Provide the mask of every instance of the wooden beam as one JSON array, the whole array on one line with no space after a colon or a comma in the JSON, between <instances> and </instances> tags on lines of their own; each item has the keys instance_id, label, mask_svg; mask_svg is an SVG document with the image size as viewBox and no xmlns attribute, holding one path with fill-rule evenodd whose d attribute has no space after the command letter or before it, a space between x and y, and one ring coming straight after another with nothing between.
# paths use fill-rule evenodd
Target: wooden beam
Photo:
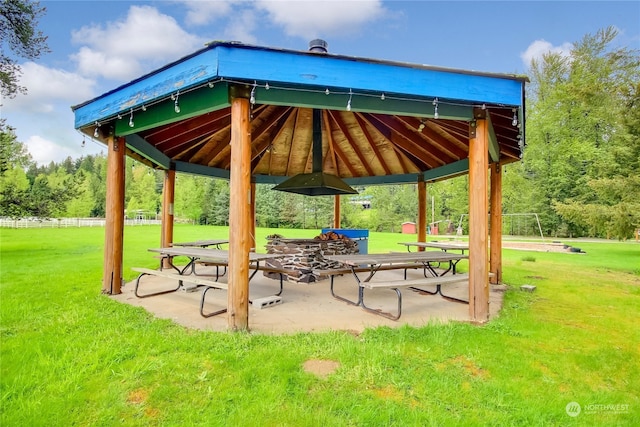
<instances>
[{"instance_id":1,"label":"wooden beam","mask_svg":"<svg viewBox=\"0 0 640 427\"><path fill-rule=\"evenodd\" d=\"M472 128L469 147L469 294L469 308L471 320L477 322L486 322L489 317L488 232L488 216L487 184L488 178L488 126L486 120L481 119L471 123L472 127L475 123L475 129Z\"/></svg>"},{"instance_id":2,"label":"wooden beam","mask_svg":"<svg viewBox=\"0 0 640 427\"><path fill-rule=\"evenodd\" d=\"M500 147L495 133L493 124L491 118L486 109L478 108L474 108L474 117L477 119L481 119L486 120L487 131L488 139L487 144L488 146L489 156L492 162L499 162L500 158Z\"/></svg>"},{"instance_id":3,"label":"wooden beam","mask_svg":"<svg viewBox=\"0 0 640 427\"><path fill-rule=\"evenodd\" d=\"M367 128L367 122L363 119L361 114L355 114L355 118L361 128L363 134L366 140L369 144L376 157L383 160L383 155L375 142L371 134ZM391 171L388 166L386 161L381 161L381 165L386 175L392 175Z\"/></svg>"},{"instance_id":4,"label":"wooden beam","mask_svg":"<svg viewBox=\"0 0 640 427\"><path fill-rule=\"evenodd\" d=\"M417 228L418 226L417 235L417 242L426 242L427 204L427 198L426 183L421 175L417 183L418 187L418 205ZM419 247L418 250L424 251L424 247Z\"/></svg>"},{"instance_id":5,"label":"wooden beam","mask_svg":"<svg viewBox=\"0 0 640 427\"><path fill-rule=\"evenodd\" d=\"M347 143L344 145L351 147L353 151L357 157L357 163L361 164L365 170L368 176L374 175L373 169L371 168L370 163L364 156L357 144L352 137L351 133L349 131L348 127L344 121L340 112L327 111L327 114L331 116L336 124L337 124L338 128L343 135ZM353 161L348 162L352 163Z\"/></svg>"},{"instance_id":6,"label":"wooden beam","mask_svg":"<svg viewBox=\"0 0 640 427\"><path fill-rule=\"evenodd\" d=\"M102 293L112 295L121 293L123 257L124 210L125 154L125 138L117 138L110 135L107 139L108 152L107 157L107 168L105 226L104 258L102 288Z\"/></svg>"},{"instance_id":7,"label":"wooden beam","mask_svg":"<svg viewBox=\"0 0 640 427\"><path fill-rule=\"evenodd\" d=\"M126 137L126 143L130 150L138 154L142 157L159 166L166 169L170 168L171 159L139 136L134 134Z\"/></svg>"},{"instance_id":8,"label":"wooden beam","mask_svg":"<svg viewBox=\"0 0 640 427\"><path fill-rule=\"evenodd\" d=\"M253 252L256 248L256 239L255 235L256 221L256 183L252 181L250 185L250 207L249 224L248 224L250 232L250 247Z\"/></svg>"},{"instance_id":9,"label":"wooden beam","mask_svg":"<svg viewBox=\"0 0 640 427\"><path fill-rule=\"evenodd\" d=\"M488 132L488 146L490 158L492 162L499 162L500 158L500 148L495 132L493 124L491 122L490 116L491 115L487 114Z\"/></svg>"},{"instance_id":10,"label":"wooden beam","mask_svg":"<svg viewBox=\"0 0 640 427\"><path fill-rule=\"evenodd\" d=\"M502 165L499 163L493 163L491 166L490 179L491 183L490 196L490 270L492 274L490 278L491 283L497 284L502 282Z\"/></svg>"},{"instance_id":11,"label":"wooden beam","mask_svg":"<svg viewBox=\"0 0 640 427\"><path fill-rule=\"evenodd\" d=\"M161 247L170 247L173 242L174 216L175 181L175 170L166 170L164 176L163 191L162 214L161 220L162 224L161 241ZM163 268L169 268L171 267L169 259L165 258L163 261Z\"/></svg>"},{"instance_id":12,"label":"wooden beam","mask_svg":"<svg viewBox=\"0 0 640 427\"><path fill-rule=\"evenodd\" d=\"M335 195L334 198L334 213L333 224L333 228L338 229L340 228L341 224L341 217L340 219L341 211L340 200L340 195Z\"/></svg>"},{"instance_id":13,"label":"wooden beam","mask_svg":"<svg viewBox=\"0 0 640 427\"><path fill-rule=\"evenodd\" d=\"M250 328L248 322L249 286L249 253L251 245L251 240L248 224L250 220L251 186L251 147L250 108L249 99L242 97L232 97L231 102L231 143L230 190L229 231L229 262L228 285L228 328L233 331L246 331Z\"/></svg>"},{"instance_id":14,"label":"wooden beam","mask_svg":"<svg viewBox=\"0 0 640 427\"><path fill-rule=\"evenodd\" d=\"M138 108L133 114L134 127L130 126L129 118L132 111L125 109L120 111L122 119L115 121L116 134L123 136L156 128L160 126L182 121L189 118L196 117L220 110L229 107L227 82L218 82L215 87L179 93L177 100L167 99L161 102L157 102L145 107L145 112ZM171 93L174 97L178 91ZM180 110L175 110L178 105Z\"/></svg>"}]
</instances>

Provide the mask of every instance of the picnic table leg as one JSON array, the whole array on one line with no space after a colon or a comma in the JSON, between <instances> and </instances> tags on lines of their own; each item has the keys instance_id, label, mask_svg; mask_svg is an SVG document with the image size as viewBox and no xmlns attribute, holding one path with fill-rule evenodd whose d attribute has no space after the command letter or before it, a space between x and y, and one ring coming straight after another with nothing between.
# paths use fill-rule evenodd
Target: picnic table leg
<instances>
[{"instance_id":1,"label":"picnic table leg","mask_svg":"<svg viewBox=\"0 0 640 427\"><path fill-rule=\"evenodd\" d=\"M206 294L209 290L214 289L218 289L211 286L207 286L203 291L202 293L200 305L200 312L201 316L207 318L221 314L226 313L227 309L226 308L218 310L213 312L205 313L204 311L204 307Z\"/></svg>"},{"instance_id":2,"label":"picnic table leg","mask_svg":"<svg viewBox=\"0 0 640 427\"><path fill-rule=\"evenodd\" d=\"M178 280L178 285L175 289L171 289L157 292L153 293L147 294L142 295L138 293L139 285L140 280L142 276L147 275L147 273L141 273L138 277L136 281L135 289L134 290L134 294L139 298L144 298L159 295L170 293L177 291L182 285L182 280Z\"/></svg>"},{"instance_id":3,"label":"picnic table leg","mask_svg":"<svg viewBox=\"0 0 640 427\"><path fill-rule=\"evenodd\" d=\"M358 300L355 302L346 298L336 294L334 290L334 277L332 274L330 284L330 289L331 295L335 298L343 301L349 304L358 306L362 305L363 292L363 288L361 285L362 282L368 282L374 275L380 267L380 265L376 266L372 264L369 276L365 279L361 281L355 270L356 266L350 266L353 275L355 279L358 286Z\"/></svg>"},{"instance_id":4,"label":"picnic table leg","mask_svg":"<svg viewBox=\"0 0 640 427\"><path fill-rule=\"evenodd\" d=\"M397 288L390 288L397 293L397 297L397 313L398 314L394 315L390 313L384 312L378 309L374 309L366 306L364 300L364 288L360 288L363 289L361 305L364 310L369 312L389 319L394 321L399 319L401 315L402 301L402 296L400 290Z\"/></svg>"}]
</instances>

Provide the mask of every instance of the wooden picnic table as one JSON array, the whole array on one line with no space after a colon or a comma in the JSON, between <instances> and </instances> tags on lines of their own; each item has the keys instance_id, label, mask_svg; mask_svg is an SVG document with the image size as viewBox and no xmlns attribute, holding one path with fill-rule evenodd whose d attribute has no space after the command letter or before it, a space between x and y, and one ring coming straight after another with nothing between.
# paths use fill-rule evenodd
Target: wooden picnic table
<instances>
[{"instance_id":1,"label":"wooden picnic table","mask_svg":"<svg viewBox=\"0 0 640 427\"><path fill-rule=\"evenodd\" d=\"M229 251L196 246L188 245L157 248L152 248L148 251L160 253L163 257L167 257L171 266L177 273L169 273L165 271L142 268L133 268L140 273L136 281L135 290L135 295L140 298L144 298L174 292L182 287L186 290L195 289L199 286L204 286L200 303L200 314L206 318L227 312L226 307L212 312L204 312L206 293L213 289L228 289L227 283L218 283L218 266L224 266L225 272L229 262ZM144 294L139 293L140 279L146 275L158 276L178 281L178 286L170 289ZM250 281L260 269L273 270L269 267L260 266L260 263L269 259L278 258L282 255L249 252L249 261L255 268L249 278ZM199 278L195 271L195 263L200 261L209 262L216 266L215 282L210 280ZM271 297L258 299L259 304L272 304L282 301L279 297L283 291L283 285L284 271L275 271L280 273L280 287L279 292ZM185 256L190 260L185 267L179 268L173 264L173 257ZM184 283L191 283L193 287L187 288Z\"/></svg>"},{"instance_id":2,"label":"wooden picnic table","mask_svg":"<svg viewBox=\"0 0 640 427\"><path fill-rule=\"evenodd\" d=\"M398 244L407 246L407 251L411 252L411 247L424 248L436 248L446 252L452 250L459 250L462 254L469 249L468 243L458 242L437 242L402 242Z\"/></svg>"},{"instance_id":3,"label":"wooden picnic table","mask_svg":"<svg viewBox=\"0 0 640 427\"><path fill-rule=\"evenodd\" d=\"M195 262L200 261L209 262L216 265L228 266L229 258L229 251L226 250L189 246L183 247L175 247L153 248L148 250L152 252L156 252L168 257L171 266L182 275L191 267L191 273L195 273ZM256 269L251 277L253 277L260 266L260 262L275 258L281 258L283 255L249 252L249 262L255 265ZM173 264L172 258L177 256L183 256L189 258L189 262L184 268L180 269Z\"/></svg>"},{"instance_id":4,"label":"wooden picnic table","mask_svg":"<svg viewBox=\"0 0 640 427\"><path fill-rule=\"evenodd\" d=\"M326 259L341 263L350 269L358 286L358 298L355 302L335 293L332 281L331 288L331 294L335 298L360 307L369 312L395 320L401 316L402 297L399 288L404 287L410 287L430 295L439 294L448 299L458 302L467 303L466 301L446 296L441 293L441 284L462 282L469 279L467 275L455 275L456 264L463 259L468 259L467 255L448 252L425 251L423 252L403 252L368 254L334 255L325 255ZM393 315L369 308L364 304L364 289L383 288L390 288L396 292L398 301L398 309L397 314ZM400 269L406 269L408 264L420 264L424 269L424 279L387 281L375 282L371 280L381 268L390 269L396 266ZM434 270L433 263L449 262L449 268L440 275ZM427 286L435 285L437 291L433 292L417 288L415 286ZM357 273L364 268L368 270L368 276L362 280ZM442 277L450 271L454 274ZM427 271L431 273L431 277L427 277Z\"/></svg>"},{"instance_id":5,"label":"wooden picnic table","mask_svg":"<svg viewBox=\"0 0 640 427\"><path fill-rule=\"evenodd\" d=\"M207 248L213 246L217 249L221 249L220 245L227 244L230 242L228 240L216 239L209 240L199 240L188 242L175 242L170 245L177 247L196 247Z\"/></svg>"}]
</instances>

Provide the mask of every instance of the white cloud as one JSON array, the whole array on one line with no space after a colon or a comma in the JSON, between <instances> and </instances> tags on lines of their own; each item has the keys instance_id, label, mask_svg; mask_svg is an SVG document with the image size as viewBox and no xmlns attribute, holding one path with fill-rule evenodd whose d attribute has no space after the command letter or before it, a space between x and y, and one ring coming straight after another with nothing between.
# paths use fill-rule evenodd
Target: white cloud
<instances>
[{"instance_id":1,"label":"white cloud","mask_svg":"<svg viewBox=\"0 0 640 427\"><path fill-rule=\"evenodd\" d=\"M123 21L110 22L104 25L96 25L86 26L72 33L72 42L82 45L77 54L72 55L72 59L77 62L79 71L86 75L121 80L133 79L143 73L174 60L203 46L203 40L184 31L171 16L162 14L155 8L148 6L131 6L126 17Z\"/></svg>"},{"instance_id":2,"label":"white cloud","mask_svg":"<svg viewBox=\"0 0 640 427\"><path fill-rule=\"evenodd\" d=\"M520 56L526 68L530 67L532 60L540 61L544 54L553 53L557 53L563 56L569 56L573 45L570 43L566 42L559 46L555 46L543 39L532 42L529 46Z\"/></svg>"},{"instance_id":3,"label":"white cloud","mask_svg":"<svg viewBox=\"0 0 640 427\"><path fill-rule=\"evenodd\" d=\"M233 25L229 25L224 31L224 36L226 40L235 41L239 41L246 44L257 44L257 38L252 33L256 28L256 20L257 18L254 11L250 10L245 10L237 15Z\"/></svg>"},{"instance_id":4,"label":"white cloud","mask_svg":"<svg viewBox=\"0 0 640 427\"><path fill-rule=\"evenodd\" d=\"M380 0L339 1L335 0L298 0L294 1L264 0L258 0L256 3L257 7L267 12L273 22L283 27L285 33L291 36L298 36L309 40L315 37L325 37L329 34L333 36L353 33L363 24L374 21L384 14L385 10Z\"/></svg>"},{"instance_id":5,"label":"white cloud","mask_svg":"<svg viewBox=\"0 0 640 427\"><path fill-rule=\"evenodd\" d=\"M226 16L232 11L232 6L240 2L237 0L199 1L187 0L181 2L187 9L186 19L186 24L199 26L200 25L204 25Z\"/></svg>"},{"instance_id":6,"label":"white cloud","mask_svg":"<svg viewBox=\"0 0 640 427\"><path fill-rule=\"evenodd\" d=\"M49 68L32 62L28 62L21 65L22 73L20 80L20 84L28 89L27 95L18 95L14 98L5 100L4 104L8 111L23 111L41 113L50 113L54 111L56 103L62 101L70 104L83 101L93 96L95 81L91 80L74 73L62 70Z\"/></svg>"},{"instance_id":7,"label":"white cloud","mask_svg":"<svg viewBox=\"0 0 640 427\"><path fill-rule=\"evenodd\" d=\"M61 162L68 157L76 158L78 153L68 147L63 146L55 142L44 138L38 135L33 135L26 140L25 143L34 161L41 165L45 165L53 161L57 163Z\"/></svg>"}]
</instances>

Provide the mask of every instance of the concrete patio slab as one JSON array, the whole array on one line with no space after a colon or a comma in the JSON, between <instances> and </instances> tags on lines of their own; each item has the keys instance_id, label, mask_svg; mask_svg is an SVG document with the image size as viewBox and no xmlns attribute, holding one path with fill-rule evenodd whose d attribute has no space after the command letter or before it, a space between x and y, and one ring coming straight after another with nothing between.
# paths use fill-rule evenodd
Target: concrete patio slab
<instances>
[{"instance_id":1,"label":"concrete patio slab","mask_svg":"<svg viewBox=\"0 0 640 427\"><path fill-rule=\"evenodd\" d=\"M311 284L284 282L284 291L281 296L282 302L269 307L249 307L249 328L252 333L273 334L286 334L343 330L360 333L366 328L373 328L381 326L396 327L407 325L418 327L434 322L469 321L469 305L450 301L438 295L428 295L402 288L402 315L399 320L395 321L368 312L359 307L345 303L331 296L329 279ZM158 318L169 319L188 328L215 331L228 331L226 314L205 318L200 315L199 308L202 291L188 292L181 290L172 293L145 298L139 298L134 295L135 280L123 286L122 293L111 297L117 301L144 308ZM393 312L397 308L395 291L388 289L367 290L366 305L387 312ZM250 282L250 300L267 297L278 292L279 282L258 273ZM357 299L357 287L355 279L351 274L335 277L335 292L350 299ZM172 280L153 276L144 276L141 281L141 289L145 292L176 287ZM213 311L225 307L227 302L227 292L222 290L210 290L207 295L206 311ZM504 286L492 286L490 294L490 316L495 317L501 308ZM468 288L466 284L443 285L443 293L457 298L468 299ZM403 278L403 270L378 272L375 279L399 280ZM408 279L423 277L421 271L409 270L406 275ZM199 274L215 273L215 268L208 270L199 267ZM219 278L221 282L226 282L227 276ZM435 286L424 289L434 290Z\"/></svg>"}]
</instances>

